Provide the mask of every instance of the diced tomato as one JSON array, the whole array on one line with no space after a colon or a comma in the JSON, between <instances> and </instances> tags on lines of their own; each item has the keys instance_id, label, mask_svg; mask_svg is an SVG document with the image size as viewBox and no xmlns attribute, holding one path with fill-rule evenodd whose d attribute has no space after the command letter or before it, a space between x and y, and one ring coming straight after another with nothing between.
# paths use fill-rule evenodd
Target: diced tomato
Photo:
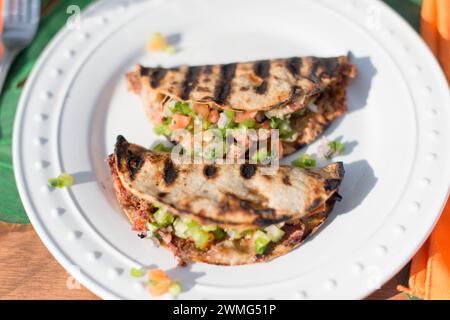
<instances>
[{"instance_id":1,"label":"diced tomato","mask_svg":"<svg viewBox=\"0 0 450 320\"><path fill-rule=\"evenodd\" d=\"M141 220L143 219L137 218L134 221L133 225L133 229L136 231L144 231L145 229L145 221Z\"/></svg>"},{"instance_id":2,"label":"diced tomato","mask_svg":"<svg viewBox=\"0 0 450 320\"><path fill-rule=\"evenodd\" d=\"M179 129L185 129L189 124L191 120L191 118L190 116L186 116L179 114L174 114L172 117L172 122L170 125L170 129L174 130Z\"/></svg>"},{"instance_id":3,"label":"diced tomato","mask_svg":"<svg viewBox=\"0 0 450 320\"><path fill-rule=\"evenodd\" d=\"M248 119L254 119L257 113L257 111L249 111L245 112L240 112L236 113L235 118L235 122L240 123Z\"/></svg>"},{"instance_id":4,"label":"diced tomato","mask_svg":"<svg viewBox=\"0 0 450 320\"><path fill-rule=\"evenodd\" d=\"M193 108L196 113L203 119L207 120L210 112L210 110L208 106L209 105L204 104L194 104Z\"/></svg>"},{"instance_id":5,"label":"diced tomato","mask_svg":"<svg viewBox=\"0 0 450 320\"><path fill-rule=\"evenodd\" d=\"M153 296L157 296L162 295L168 292L170 288L171 282L171 280L169 279L167 280L163 280L150 285L149 288L150 292Z\"/></svg>"},{"instance_id":6,"label":"diced tomato","mask_svg":"<svg viewBox=\"0 0 450 320\"><path fill-rule=\"evenodd\" d=\"M159 281L165 279L170 279L166 273L161 269L152 269L154 270L149 270L148 274L149 280L154 281Z\"/></svg>"},{"instance_id":7,"label":"diced tomato","mask_svg":"<svg viewBox=\"0 0 450 320\"><path fill-rule=\"evenodd\" d=\"M265 121L259 125L260 128L265 129L269 129L270 127L270 125L269 120L267 120Z\"/></svg>"},{"instance_id":8,"label":"diced tomato","mask_svg":"<svg viewBox=\"0 0 450 320\"><path fill-rule=\"evenodd\" d=\"M167 293L172 283L172 281L163 270L159 269L153 269L155 270L150 270L148 274L150 282L149 287L150 293L155 296L161 295Z\"/></svg>"},{"instance_id":9,"label":"diced tomato","mask_svg":"<svg viewBox=\"0 0 450 320\"><path fill-rule=\"evenodd\" d=\"M208 119L209 122L215 124L219 119L219 114L218 110L213 109L210 113Z\"/></svg>"}]
</instances>

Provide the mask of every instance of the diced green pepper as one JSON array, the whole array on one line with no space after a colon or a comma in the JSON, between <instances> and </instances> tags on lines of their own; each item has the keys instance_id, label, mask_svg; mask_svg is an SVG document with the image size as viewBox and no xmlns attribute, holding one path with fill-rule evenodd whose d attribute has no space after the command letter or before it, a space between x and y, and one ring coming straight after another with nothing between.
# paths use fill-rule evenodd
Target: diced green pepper
<instances>
[{"instance_id":1,"label":"diced green pepper","mask_svg":"<svg viewBox=\"0 0 450 320\"><path fill-rule=\"evenodd\" d=\"M154 218L158 225L162 226L166 226L174 222L174 217L172 214L161 208L154 213Z\"/></svg>"},{"instance_id":2,"label":"diced green pepper","mask_svg":"<svg viewBox=\"0 0 450 320\"><path fill-rule=\"evenodd\" d=\"M253 119L247 119L245 120L239 124L239 127L242 128L254 128L256 124L256 121Z\"/></svg>"},{"instance_id":3,"label":"diced green pepper","mask_svg":"<svg viewBox=\"0 0 450 320\"><path fill-rule=\"evenodd\" d=\"M189 103L177 101L174 106L171 110L174 113L179 113L183 115L187 115L194 116L195 114L194 110L191 107Z\"/></svg>"},{"instance_id":4,"label":"diced green pepper","mask_svg":"<svg viewBox=\"0 0 450 320\"><path fill-rule=\"evenodd\" d=\"M224 230L220 228L218 228L215 230L211 232L214 234L215 239L219 241L223 239L224 238L226 234Z\"/></svg>"},{"instance_id":5,"label":"diced green pepper","mask_svg":"<svg viewBox=\"0 0 450 320\"><path fill-rule=\"evenodd\" d=\"M55 188L57 187L58 188L69 187L73 185L74 181L73 176L70 176L72 175L66 173L62 173L56 178L52 178L48 180L48 185Z\"/></svg>"},{"instance_id":6,"label":"diced green pepper","mask_svg":"<svg viewBox=\"0 0 450 320\"><path fill-rule=\"evenodd\" d=\"M279 128L281 134L291 131L291 128L288 122L289 121L282 121L279 126L278 128Z\"/></svg>"},{"instance_id":7,"label":"diced green pepper","mask_svg":"<svg viewBox=\"0 0 450 320\"><path fill-rule=\"evenodd\" d=\"M334 155L338 155L343 153L344 151L345 153L345 145L339 141L335 140L337 141L330 141L328 144L329 148L332 150ZM330 156L329 158L331 158Z\"/></svg>"},{"instance_id":8,"label":"diced green pepper","mask_svg":"<svg viewBox=\"0 0 450 320\"><path fill-rule=\"evenodd\" d=\"M238 127L238 124L236 122L232 121L230 121L227 126L226 128L229 129L234 129Z\"/></svg>"},{"instance_id":9,"label":"diced green pepper","mask_svg":"<svg viewBox=\"0 0 450 320\"><path fill-rule=\"evenodd\" d=\"M203 224L202 229L207 232L212 232L218 229L219 228L215 225L204 225Z\"/></svg>"},{"instance_id":10,"label":"diced green pepper","mask_svg":"<svg viewBox=\"0 0 450 320\"><path fill-rule=\"evenodd\" d=\"M230 123L231 122L234 120L235 112L230 110L225 110L225 112L224 110L225 114L227 117Z\"/></svg>"},{"instance_id":11,"label":"diced green pepper","mask_svg":"<svg viewBox=\"0 0 450 320\"><path fill-rule=\"evenodd\" d=\"M162 208L165 206L161 204L162 203L157 202L153 202L152 205L154 208Z\"/></svg>"},{"instance_id":12,"label":"diced green pepper","mask_svg":"<svg viewBox=\"0 0 450 320\"><path fill-rule=\"evenodd\" d=\"M186 223L188 230L192 230L201 228L200 224L199 224L194 220L190 219L186 219Z\"/></svg>"},{"instance_id":13,"label":"diced green pepper","mask_svg":"<svg viewBox=\"0 0 450 320\"><path fill-rule=\"evenodd\" d=\"M272 117L269 124L270 128L275 129L277 129L278 128L280 124L283 120L276 117Z\"/></svg>"},{"instance_id":14,"label":"diced green pepper","mask_svg":"<svg viewBox=\"0 0 450 320\"><path fill-rule=\"evenodd\" d=\"M262 163L267 159L270 157L270 156L267 150L265 149L261 149L259 150L253 154L252 159L253 161L257 162Z\"/></svg>"},{"instance_id":15,"label":"diced green pepper","mask_svg":"<svg viewBox=\"0 0 450 320\"><path fill-rule=\"evenodd\" d=\"M207 245L214 239L216 231L220 229L215 226L202 226L194 220L184 218L177 218L173 224L175 231L175 235L181 238L185 239L190 238L194 243L197 248L202 250L206 249ZM212 233L209 232L211 229Z\"/></svg>"},{"instance_id":16,"label":"diced green pepper","mask_svg":"<svg viewBox=\"0 0 450 320\"><path fill-rule=\"evenodd\" d=\"M151 231L153 233L157 231L160 227L161 226L155 223L147 222L146 225L147 230Z\"/></svg>"},{"instance_id":17,"label":"diced green pepper","mask_svg":"<svg viewBox=\"0 0 450 320\"><path fill-rule=\"evenodd\" d=\"M253 236L253 234L257 231L253 229L248 229L242 232L243 237L247 238L248 237Z\"/></svg>"},{"instance_id":18,"label":"diced green pepper","mask_svg":"<svg viewBox=\"0 0 450 320\"><path fill-rule=\"evenodd\" d=\"M180 282L176 281L173 281L169 288L169 292L172 296L176 297L177 296L181 293L182 289Z\"/></svg>"},{"instance_id":19,"label":"diced green pepper","mask_svg":"<svg viewBox=\"0 0 450 320\"><path fill-rule=\"evenodd\" d=\"M58 179L56 178L52 178L48 179L48 184L50 187L54 187L54 188L58 187L59 183Z\"/></svg>"},{"instance_id":20,"label":"diced green pepper","mask_svg":"<svg viewBox=\"0 0 450 320\"><path fill-rule=\"evenodd\" d=\"M291 137L295 132L290 125L290 121L287 119L282 119L275 117L274 117L270 119L270 121L269 125L271 129L279 129L280 138L285 139L287 139Z\"/></svg>"},{"instance_id":21,"label":"diced green pepper","mask_svg":"<svg viewBox=\"0 0 450 320\"><path fill-rule=\"evenodd\" d=\"M255 249L256 253L259 254L263 254L271 240L267 234L262 231L259 230L254 233Z\"/></svg>"},{"instance_id":22,"label":"diced green pepper","mask_svg":"<svg viewBox=\"0 0 450 320\"><path fill-rule=\"evenodd\" d=\"M191 236L193 241L194 241L195 245L198 249L204 250L209 243L212 239L212 235L209 233L200 229L195 229L190 231Z\"/></svg>"},{"instance_id":23,"label":"diced green pepper","mask_svg":"<svg viewBox=\"0 0 450 320\"><path fill-rule=\"evenodd\" d=\"M311 157L310 155L306 154L302 154L299 158L293 161L292 160L292 165L296 167L305 168L312 168L316 166L316 160Z\"/></svg>"},{"instance_id":24,"label":"diced green pepper","mask_svg":"<svg viewBox=\"0 0 450 320\"><path fill-rule=\"evenodd\" d=\"M158 143L158 144L152 147L152 150L160 152L171 152L173 148L173 146L166 146L162 143Z\"/></svg>"},{"instance_id":25,"label":"diced green pepper","mask_svg":"<svg viewBox=\"0 0 450 320\"><path fill-rule=\"evenodd\" d=\"M280 137L280 138L285 139L287 139L291 137L295 132L291 127L288 120L285 120L281 122L278 128L279 129Z\"/></svg>"},{"instance_id":26,"label":"diced green pepper","mask_svg":"<svg viewBox=\"0 0 450 320\"><path fill-rule=\"evenodd\" d=\"M145 274L146 273L145 270L136 268L134 267L133 266L130 270L130 275L134 277L143 277Z\"/></svg>"},{"instance_id":27,"label":"diced green pepper","mask_svg":"<svg viewBox=\"0 0 450 320\"><path fill-rule=\"evenodd\" d=\"M154 131L157 135L161 135L170 136L172 133L171 129L170 129L168 124L156 124L154 128Z\"/></svg>"}]
</instances>

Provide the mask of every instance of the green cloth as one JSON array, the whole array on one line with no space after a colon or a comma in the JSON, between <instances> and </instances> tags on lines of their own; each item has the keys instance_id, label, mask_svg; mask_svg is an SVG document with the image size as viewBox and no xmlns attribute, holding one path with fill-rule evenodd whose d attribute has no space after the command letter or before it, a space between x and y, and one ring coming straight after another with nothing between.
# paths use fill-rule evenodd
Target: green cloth
<instances>
[{"instance_id":1,"label":"green cloth","mask_svg":"<svg viewBox=\"0 0 450 320\"><path fill-rule=\"evenodd\" d=\"M0 221L5 221L13 223L28 223L29 221L21 202L17 189L13 172L12 161L12 134L15 111L25 82L34 64L43 50L53 37L66 22L69 16L66 12L68 5L77 4L82 8L92 1L88 0L62 0L56 1L48 0L42 2L42 13L39 28L36 36L31 44L23 51L18 56L12 65L0 96Z\"/></svg>"},{"instance_id":2,"label":"green cloth","mask_svg":"<svg viewBox=\"0 0 450 320\"><path fill-rule=\"evenodd\" d=\"M48 0L42 2L42 14L38 32L34 40L17 58L11 68L5 83L0 99L0 221L5 221L13 223L28 223L29 221L20 200L14 177L12 163L12 134L14 117L17 105L22 89L27 77L40 54L52 38L65 23L69 17L66 11L68 6L73 5L78 5L83 8L92 1L90 0ZM420 7L421 0L383 0L388 4L398 11L418 31Z\"/></svg>"},{"instance_id":3,"label":"green cloth","mask_svg":"<svg viewBox=\"0 0 450 320\"><path fill-rule=\"evenodd\" d=\"M409 22L414 29L419 30L420 20L420 7L423 0L382 0L386 3L395 9L403 18Z\"/></svg>"}]
</instances>

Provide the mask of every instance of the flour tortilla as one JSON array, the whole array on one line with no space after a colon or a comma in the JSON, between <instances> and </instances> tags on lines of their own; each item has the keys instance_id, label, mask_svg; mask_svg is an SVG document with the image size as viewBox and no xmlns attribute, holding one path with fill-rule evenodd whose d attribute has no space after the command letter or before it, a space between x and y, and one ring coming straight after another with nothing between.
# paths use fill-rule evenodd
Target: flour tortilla
<instances>
[{"instance_id":1,"label":"flour tortilla","mask_svg":"<svg viewBox=\"0 0 450 320\"><path fill-rule=\"evenodd\" d=\"M178 164L171 159L171 154L151 151L127 142L124 137L118 136L114 154L118 175L124 187L137 197L151 203L161 203L176 215L189 217L203 223L242 228L261 227L302 218L321 207L336 193L344 175L343 165L339 162L320 169L305 169L286 166L280 166L273 175L264 175L263 165L247 164Z\"/></svg>"}]
</instances>

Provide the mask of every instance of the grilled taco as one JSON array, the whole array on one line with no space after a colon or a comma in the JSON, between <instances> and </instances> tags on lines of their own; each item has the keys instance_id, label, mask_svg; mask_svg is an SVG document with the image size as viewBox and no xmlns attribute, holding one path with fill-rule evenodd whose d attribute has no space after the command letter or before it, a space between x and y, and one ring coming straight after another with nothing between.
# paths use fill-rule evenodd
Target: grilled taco
<instances>
[{"instance_id":1,"label":"grilled taco","mask_svg":"<svg viewBox=\"0 0 450 320\"><path fill-rule=\"evenodd\" d=\"M182 264L189 261L200 261L213 264L229 265L244 264L267 261L291 251L322 224L333 207L335 201L341 199L337 192L344 174L343 163L334 163L322 169L305 169L281 166L274 175L263 175L262 171L263 165L247 164L229 164L225 165L207 164L178 164L172 160L170 153L150 151L128 142L120 135L117 140L114 153L108 157L116 195L120 205L141 237L150 237L172 250Z\"/></svg>"},{"instance_id":2,"label":"grilled taco","mask_svg":"<svg viewBox=\"0 0 450 320\"><path fill-rule=\"evenodd\" d=\"M173 68L147 67L137 65L135 70L127 74L129 89L142 97L149 118L155 125L155 132L168 137L171 141L178 142L176 137L172 136L174 129L184 129L192 133L195 124L199 123L204 128L217 128L221 129L250 128L279 129L282 146L282 155L288 155L313 141L338 117L346 112L346 89L350 79L356 76L356 67L348 62L348 57L342 56L332 58L300 57L218 65L192 66L182 66ZM184 147L189 148L185 143Z\"/></svg>"}]
</instances>

